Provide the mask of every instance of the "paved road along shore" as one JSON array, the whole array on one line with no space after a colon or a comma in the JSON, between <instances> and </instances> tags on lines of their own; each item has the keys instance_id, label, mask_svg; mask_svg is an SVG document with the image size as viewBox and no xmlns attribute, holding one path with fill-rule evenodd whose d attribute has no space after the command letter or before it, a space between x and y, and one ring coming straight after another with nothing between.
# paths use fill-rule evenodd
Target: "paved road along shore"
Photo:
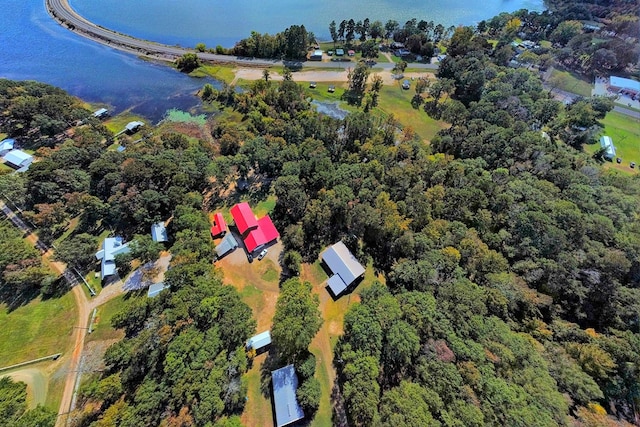
<instances>
[{"instance_id":1,"label":"paved road along shore","mask_svg":"<svg viewBox=\"0 0 640 427\"><path fill-rule=\"evenodd\" d=\"M248 58L197 52L193 49L174 46L143 40L107 29L97 25L87 20L74 11L67 0L46 0L46 6L49 14L61 24L70 30L84 37L119 50L150 58L166 61L172 61L188 52L197 53L201 60L209 62L233 64L244 66L264 67L289 65L287 66L323 68L347 68L353 66L354 62L292 62L270 59ZM411 68L430 69L438 69L437 64L411 64ZM391 70L395 64L387 63L376 64L376 67Z\"/></svg>"}]
</instances>

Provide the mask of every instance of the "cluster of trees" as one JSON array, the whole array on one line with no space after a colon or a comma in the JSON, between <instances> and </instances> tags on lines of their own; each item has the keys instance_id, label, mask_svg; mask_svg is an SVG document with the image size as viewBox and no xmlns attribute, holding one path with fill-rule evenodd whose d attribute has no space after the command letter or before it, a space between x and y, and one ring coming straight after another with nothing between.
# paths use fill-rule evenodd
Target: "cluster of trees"
<instances>
[{"instance_id":1,"label":"cluster of trees","mask_svg":"<svg viewBox=\"0 0 640 427\"><path fill-rule=\"evenodd\" d=\"M252 170L272 180L277 202L273 216L281 229L286 252L313 261L324 246L342 239L360 260L371 259L376 269L387 276L387 287L376 285L362 294L362 304L354 306L345 317L345 334L336 350L339 379L350 420L356 425L384 424L419 425L567 425L572 418L595 425L608 422L605 407L621 418L633 420L640 365L638 332L640 244L637 217L640 208L638 178L604 174L593 160L558 141L580 126L594 124L612 107L608 99L587 99L565 107L549 97L538 78L528 70L503 68L482 36L461 27L452 38L453 52L441 67L438 81L422 88L431 92L442 117L453 124L426 146L408 130L399 134L393 117L380 120L360 110L340 121L316 114L310 108L300 87L286 80L278 84L262 80L240 95L226 89L211 96L242 113L244 121L219 127L216 137L220 140L236 135L238 143L230 153L215 160L222 185Z\"/></svg>"},{"instance_id":2,"label":"cluster of trees","mask_svg":"<svg viewBox=\"0 0 640 427\"><path fill-rule=\"evenodd\" d=\"M40 146L50 146L56 142L55 136L82 120L90 118L90 112L85 109L81 101L68 95L61 89L33 81L18 82L0 78L0 108L4 112L0 117L0 127L6 133L16 137L28 137L31 147L36 148Z\"/></svg>"},{"instance_id":3,"label":"cluster of trees","mask_svg":"<svg viewBox=\"0 0 640 427\"><path fill-rule=\"evenodd\" d=\"M208 231L209 222L201 209L201 201L176 207L175 222L175 242L171 249L173 256L170 269L165 275L165 282L171 289L152 300L143 295L131 295L125 307L112 318L112 326L124 329L126 337L108 349L105 355L106 371L81 390L82 408L77 417L77 425L119 426L161 425L161 420L168 425L226 426L239 424L236 414L242 411L246 394L246 385L242 377L249 365L243 344L255 332L255 325L250 308L242 302L235 288L223 285L220 276L213 270L212 261L213 247Z\"/></svg>"},{"instance_id":4,"label":"cluster of trees","mask_svg":"<svg viewBox=\"0 0 640 427\"><path fill-rule=\"evenodd\" d=\"M26 401L27 397L26 384L19 382L15 382L9 377L0 378L0 418L4 426L9 427L54 427L58 414L40 405L28 411Z\"/></svg>"},{"instance_id":5,"label":"cluster of trees","mask_svg":"<svg viewBox=\"0 0 640 427\"><path fill-rule=\"evenodd\" d=\"M23 235L6 219L0 223L0 268L0 300L6 303L9 308L13 308L29 300L32 295L37 294L41 291L47 295L55 290L55 277L51 273L50 269L43 265L39 251L23 239Z\"/></svg>"},{"instance_id":6,"label":"cluster of trees","mask_svg":"<svg viewBox=\"0 0 640 427\"><path fill-rule=\"evenodd\" d=\"M305 59L310 46L316 42L314 34L306 30L305 25L292 25L284 31L274 35L266 34L261 34L252 30L251 36L236 43L234 47L229 50L229 53L233 55L264 58L277 58L301 60Z\"/></svg>"},{"instance_id":7,"label":"cluster of trees","mask_svg":"<svg viewBox=\"0 0 640 427\"><path fill-rule=\"evenodd\" d=\"M558 0L549 2L552 12L546 11L541 13L522 10L511 13L503 13L489 20L478 23L476 31L493 39L498 39L497 49L502 49L502 56L512 57L515 53L508 44L516 37L536 41L549 40L554 48L538 47L521 54L523 61L545 67L554 62L563 67L592 76L624 71L630 65L636 64L640 49L635 41L640 27L639 14L640 10L637 4L621 1L606 2L606 7L595 2L578 2ZM601 30L595 31L583 21L600 21Z\"/></svg>"}]
</instances>

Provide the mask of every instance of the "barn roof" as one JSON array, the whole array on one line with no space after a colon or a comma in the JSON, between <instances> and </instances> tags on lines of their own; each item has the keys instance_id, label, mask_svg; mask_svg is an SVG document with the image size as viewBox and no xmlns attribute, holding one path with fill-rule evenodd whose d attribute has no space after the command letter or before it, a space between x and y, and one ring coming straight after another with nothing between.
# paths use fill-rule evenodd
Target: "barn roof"
<instances>
[{"instance_id":1,"label":"barn roof","mask_svg":"<svg viewBox=\"0 0 640 427\"><path fill-rule=\"evenodd\" d=\"M279 427L285 426L304 418L304 413L297 400L296 396L296 392L298 385L298 380L295 372L294 365L291 364L272 372L272 378L276 426Z\"/></svg>"},{"instance_id":2,"label":"barn roof","mask_svg":"<svg viewBox=\"0 0 640 427\"><path fill-rule=\"evenodd\" d=\"M255 216L248 203L243 202L237 204L230 209L230 212L238 229L239 233L244 235L245 232L249 230L254 229L258 226L258 222Z\"/></svg>"}]
</instances>

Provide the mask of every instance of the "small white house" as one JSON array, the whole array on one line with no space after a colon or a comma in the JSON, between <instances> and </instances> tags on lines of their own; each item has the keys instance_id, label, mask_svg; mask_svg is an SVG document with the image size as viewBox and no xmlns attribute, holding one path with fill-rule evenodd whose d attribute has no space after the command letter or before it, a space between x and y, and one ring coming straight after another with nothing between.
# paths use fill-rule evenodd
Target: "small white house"
<instances>
[{"instance_id":1,"label":"small white house","mask_svg":"<svg viewBox=\"0 0 640 427\"><path fill-rule=\"evenodd\" d=\"M156 283L149 286L148 291L148 296L149 298L153 298L159 295L163 290L168 288L168 285L166 285L162 282L158 283Z\"/></svg>"},{"instance_id":2,"label":"small white house","mask_svg":"<svg viewBox=\"0 0 640 427\"><path fill-rule=\"evenodd\" d=\"M4 156L5 154L14 149L15 140L13 139L5 139L1 141L0 142L0 155Z\"/></svg>"},{"instance_id":3,"label":"small white house","mask_svg":"<svg viewBox=\"0 0 640 427\"><path fill-rule=\"evenodd\" d=\"M608 160L613 160L616 156L616 149L614 145L613 144L611 137L607 136L602 136L600 139L600 143L601 147L603 150L603 157Z\"/></svg>"},{"instance_id":4,"label":"small white house","mask_svg":"<svg viewBox=\"0 0 640 427\"><path fill-rule=\"evenodd\" d=\"M127 243L123 243L122 237L111 237L109 238L105 238L101 250L96 253L96 258L101 261L101 279L104 279L109 276L116 274L115 256L119 254L129 253L130 249Z\"/></svg>"},{"instance_id":5,"label":"small white house","mask_svg":"<svg viewBox=\"0 0 640 427\"><path fill-rule=\"evenodd\" d=\"M249 350L253 349L257 352L271 344L271 338L270 331L266 331L252 337L247 340L246 345L246 349Z\"/></svg>"}]
</instances>

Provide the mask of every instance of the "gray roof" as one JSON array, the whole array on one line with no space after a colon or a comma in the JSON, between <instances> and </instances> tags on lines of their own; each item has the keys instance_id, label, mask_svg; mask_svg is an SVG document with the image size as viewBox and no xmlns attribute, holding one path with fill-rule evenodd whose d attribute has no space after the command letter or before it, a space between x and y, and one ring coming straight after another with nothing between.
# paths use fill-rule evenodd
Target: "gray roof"
<instances>
[{"instance_id":1,"label":"gray roof","mask_svg":"<svg viewBox=\"0 0 640 427\"><path fill-rule=\"evenodd\" d=\"M272 378L274 401L276 424L277 427L282 427L304 418L304 412L297 402L296 393L298 382L297 376L295 372L294 365L291 364L272 372Z\"/></svg>"},{"instance_id":2,"label":"gray roof","mask_svg":"<svg viewBox=\"0 0 640 427\"><path fill-rule=\"evenodd\" d=\"M218 258L222 258L223 256L237 248L238 244L232 233L227 233L219 244L215 248Z\"/></svg>"},{"instance_id":3,"label":"gray roof","mask_svg":"<svg viewBox=\"0 0 640 427\"><path fill-rule=\"evenodd\" d=\"M155 297L163 290L169 287L162 282L159 283L153 284L149 286L148 291L148 297L150 298Z\"/></svg>"},{"instance_id":4,"label":"gray roof","mask_svg":"<svg viewBox=\"0 0 640 427\"><path fill-rule=\"evenodd\" d=\"M271 338L270 331L266 331L252 337L247 340L246 346L249 350L251 348L255 350L258 350L270 344L271 344Z\"/></svg>"},{"instance_id":5,"label":"gray roof","mask_svg":"<svg viewBox=\"0 0 640 427\"><path fill-rule=\"evenodd\" d=\"M342 280L338 274L335 274L329 278L327 282L328 285L334 295L337 296L341 294L347 287L347 286L343 280Z\"/></svg>"},{"instance_id":6,"label":"gray roof","mask_svg":"<svg viewBox=\"0 0 640 427\"><path fill-rule=\"evenodd\" d=\"M326 249L322 254L322 259L334 274L339 276L342 281L344 282L345 288L352 284L357 278L364 274L365 270L364 268L347 248L342 241L341 241ZM331 277L329 285L333 283L337 285L339 282ZM333 293L337 296L339 293Z\"/></svg>"},{"instance_id":7,"label":"gray roof","mask_svg":"<svg viewBox=\"0 0 640 427\"><path fill-rule=\"evenodd\" d=\"M93 115L95 117L99 117L104 115L108 113L108 110L105 108L101 108L94 112Z\"/></svg>"},{"instance_id":8,"label":"gray roof","mask_svg":"<svg viewBox=\"0 0 640 427\"><path fill-rule=\"evenodd\" d=\"M604 149L604 157L610 159L611 159L616 156L616 149L611 138L608 136L602 136L600 139L600 144L602 149Z\"/></svg>"},{"instance_id":9,"label":"gray roof","mask_svg":"<svg viewBox=\"0 0 640 427\"><path fill-rule=\"evenodd\" d=\"M15 149L10 151L3 157L5 161L17 167L22 167L30 165L33 161L33 156L27 153L20 150Z\"/></svg>"},{"instance_id":10,"label":"gray roof","mask_svg":"<svg viewBox=\"0 0 640 427\"><path fill-rule=\"evenodd\" d=\"M98 260L102 260L101 267L101 275L102 279L116 273L115 256L124 253L128 253L130 250L127 243L123 243L122 237L112 237L104 239L102 249L96 253L96 257Z\"/></svg>"},{"instance_id":11,"label":"gray roof","mask_svg":"<svg viewBox=\"0 0 640 427\"><path fill-rule=\"evenodd\" d=\"M151 227L151 234L153 241L158 242L164 242L168 241L168 238L167 231L163 222L156 222L158 223L154 223Z\"/></svg>"},{"instance_id":12,"label":"gray roof","mask_svg":"<svg viewBox=\"0 0 640 427\"><path fill-rule=\"evenodd\" d=\"M144 126L144 123L139 121L131 121L133 122L129 122L126 126L125 129L129 131L133 131L140 127Z\"/></svg>"}]
</instances>

